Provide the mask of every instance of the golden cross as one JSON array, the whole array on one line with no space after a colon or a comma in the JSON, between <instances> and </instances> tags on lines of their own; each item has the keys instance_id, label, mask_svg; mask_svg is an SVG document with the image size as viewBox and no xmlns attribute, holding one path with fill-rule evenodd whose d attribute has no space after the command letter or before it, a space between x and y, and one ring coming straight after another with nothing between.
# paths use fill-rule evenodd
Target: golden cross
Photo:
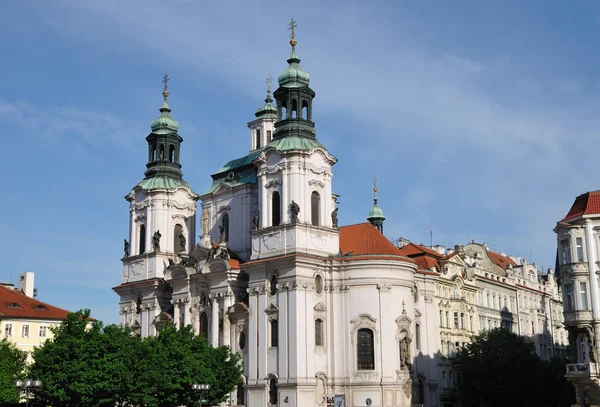
<instances>
[{"instance_id":1,"label":"golden cross","mask_svg":"<svg viewBox=\"0 0 600 407\"><path fill-rule=\"evenodd\" d=\"M167 84L169 79L167 73L165 73L164 77L162 82L164 83L164 88L163 88L166 92L168 88L168 85Z\"/></svg>"},{"instance_id":2,"label":"golden cross","mask_svg":"<svg viewBox=\"0 0 600 407\"><path fill-rule=\"evenodd\" d=\"M269 74L266 79L265 83L267 86L267 92L271 92L271 87L272 79L273 79L271 75Z\"/></svg>"},{"instance_id":3,"label":"golden cross","mask_svg":"<svg viewBox=\"0 0 600 407\"><path fill-rule=\"evenodd\" d=\"M294 31L297 26L297 25L294 19L292 18L290 23L289 26L288 30L292 31L291 32L291 39L294 39L295 37L295 31Z\"/></svg>"},{"instance_id":4,"label":"golden cross","mask_svg":"<svg viewBox=\"0 0 600 407\"><path fill-rule=\"evenodd\" d=\"M378 181L377 177L374 177L373 179L374 183L374 187L373 190L376 194L377 190L377 181Z\"/></svg>"}]
</instances>

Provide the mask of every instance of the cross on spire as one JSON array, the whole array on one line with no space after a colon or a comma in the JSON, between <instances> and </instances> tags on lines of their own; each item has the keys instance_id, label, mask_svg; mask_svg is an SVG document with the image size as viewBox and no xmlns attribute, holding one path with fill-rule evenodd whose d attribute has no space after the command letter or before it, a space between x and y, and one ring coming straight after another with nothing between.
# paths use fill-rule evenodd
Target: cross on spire
<instances>
[{"instance_id":1,"label":"cross on spire","mask_svg":"<svg viewBox=\"0 0 600 407\"><path fill-rule=\"evenodd\" d=\"M163 90L166 91L167 91L168 87L168 84L169 78L166 72L163 78L163 81L162 81L164 85Z\"/></svg>"},{"instance_id":2,"label":"cross on spire","mask_svg":"<svg viewBox=\"0 0 600 407\"><path fill-rule=\"evenodd\" d=\"M272 77L269 73L264 83L267 85L267 92L270 93L271 91Z\"/></svg>"},{"instance_id":3,"label":"cross on spire","mask_svg":"<svg viewBox=\"0 0 600 407\"><path fill-rule=\"evenodd\" d=\"M289 26L288 30L292 31L291 32L291 39L295 39L295 29L297 26L297 25L294 19L292 18L290 23Z\"/></svg>"},{"instance_id":4,"label":"cross on spire","mask_svg":"<svg viewBox=\"0 0 600 407\"><path fill-rule=\"evenodd\" d=\"M374 186L373 191L376 198L376 194L378 190L377 187L377 181L378 181L377 177L375 177L373 178Z\"/></svg>"}]
</instances>

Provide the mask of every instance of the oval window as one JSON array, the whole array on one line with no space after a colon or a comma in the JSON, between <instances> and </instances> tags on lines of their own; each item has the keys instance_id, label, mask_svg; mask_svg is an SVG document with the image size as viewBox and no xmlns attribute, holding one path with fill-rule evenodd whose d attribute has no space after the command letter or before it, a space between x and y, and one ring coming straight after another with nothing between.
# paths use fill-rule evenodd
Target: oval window
<instances>
[{"instance_id":1,"label":"oval window","mask_svg":"<svg viewBox=\"0 0 600 407\"><path fill-rule=\"evenodd\" d=\"M241 331L239 337L239 346L242 351L245 349L246 341L246 337L245 332Z\"/></svg>"},{"instance_id":2,"label":"oval window","mask_svg":"<svg viewBox=\"0 0 600 407\"><path fill-rule=\"evenodd\" d=\"M317 294L321 294L323 291L323 279L321 275L317 275L315 278L315 290Z\"/></svg>"}]
</instances>

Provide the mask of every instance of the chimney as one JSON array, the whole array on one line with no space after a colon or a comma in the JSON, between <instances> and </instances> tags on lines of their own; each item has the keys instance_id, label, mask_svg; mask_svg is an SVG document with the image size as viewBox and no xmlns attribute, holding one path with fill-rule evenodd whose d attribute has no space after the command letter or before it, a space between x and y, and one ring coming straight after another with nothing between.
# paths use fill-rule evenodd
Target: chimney
<instances>
[{"instance_id":1,"label":"chimney","mask_svg":"<svg viewBox=\"0 0 600 407\"><path fill-rule=\"evenodd\" d=\"M432 245L432 250L436 251L439 254L444 255L446 254L446 250L444 246L442 245L434 245L433 247Z\"/></svg>"},{"instance_id":2,"label":"chimney","mask_svg":"<svg viewBox=\"0 0 600 407\"><path fill-rule=\"evenodd\" d=\"M464 250L464 246L460 245L455 245L454 247L454 251L458 254L463 254Z\"/></svg>"},{"instance_id":3,"label":"chimney","mask_svg":"<svg viewBox=\"0 0 600 407\"><path fill-rule=\"evenodd\" d=\"M33 298L34 294L34 272L26 272L19 275L18 288L19 290L23 291L26 296Z\"/></svg>"}]
</instances>

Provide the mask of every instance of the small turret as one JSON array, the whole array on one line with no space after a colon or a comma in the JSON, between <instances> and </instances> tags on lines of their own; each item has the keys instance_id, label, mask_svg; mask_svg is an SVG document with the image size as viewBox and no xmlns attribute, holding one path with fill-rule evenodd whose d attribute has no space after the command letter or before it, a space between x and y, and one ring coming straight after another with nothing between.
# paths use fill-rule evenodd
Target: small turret
<instances>
[{"instance_id":1,"label":"small turret","mask_svg":"<svg viewBox=\"0 0 600 407\"><path fill-rule=\"evenodd\" d=\"M374 205L371 209L368 216L367 220L374 226L383 234L383 225L385 218L382 209L378 205L377 190L378 192L377 185L377 178L374 178L374 186L373 190L374 194Z\"/></svg>"}]
</instances>

